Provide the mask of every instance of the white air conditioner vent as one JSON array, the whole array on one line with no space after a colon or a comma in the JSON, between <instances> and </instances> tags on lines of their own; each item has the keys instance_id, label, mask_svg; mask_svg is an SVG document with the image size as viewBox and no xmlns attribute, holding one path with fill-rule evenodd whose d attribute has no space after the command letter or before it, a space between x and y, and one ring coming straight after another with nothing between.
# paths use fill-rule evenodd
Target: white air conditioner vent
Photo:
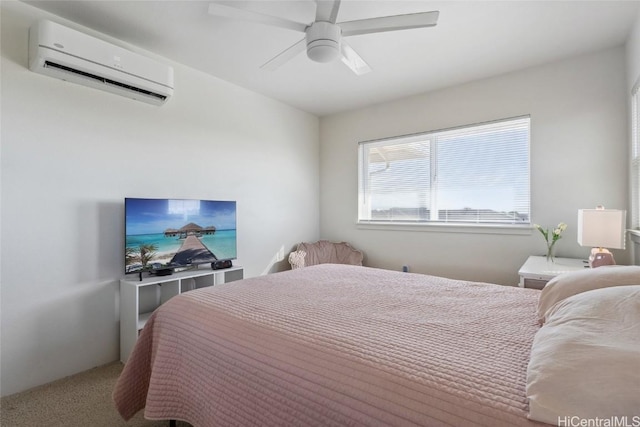
<instances>
[{"instance_id":1,"label":"white air conditioner vent","mask_svg":"<svg viewBox=\"0 0 640 427\"><path fill-rule=\"evenodd\" d=\"M166 65L93 37L49 21L40 21L30 29L29 54L29 67L32 71L124 96L154 105L162 105L173 95L173 68Z\"/></svg>"},{"instance_id":2,"label":"white air conditioner vent","mask_svg":"<svg viewBox=\"0 0 640 427\"><path fill-rule=\"evenodd\" d=\"M112 85L130 91L139 93L145 96L155 97L156 98L163 102L167 99L167 96L133 86L104 77L82 71L69 67L49 61L45 61L44 68L50 67L79 76L107 85Z\"/></svg>"}]
</instances>

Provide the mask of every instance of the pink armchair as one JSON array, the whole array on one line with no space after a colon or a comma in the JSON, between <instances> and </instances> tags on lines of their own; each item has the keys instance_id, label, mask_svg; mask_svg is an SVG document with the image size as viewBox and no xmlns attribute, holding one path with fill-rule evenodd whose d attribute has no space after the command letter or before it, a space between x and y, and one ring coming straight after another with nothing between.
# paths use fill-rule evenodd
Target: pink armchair
<instances>
[{"instance_id":1,"label":"pink armchair","mask_svg":"<svg viewBox=\"0 0 640 427\"><path fill-rule=\"evenodd\" d=\"M361 266L363 261L363 253L345 242L332 242L325 240L321 240L314 243L307 243L305 242L298 244L297 249L289 255L289 262L293 270L294 269L318 264L329 263L359 265Z\"/></svg>"}]
</instances>

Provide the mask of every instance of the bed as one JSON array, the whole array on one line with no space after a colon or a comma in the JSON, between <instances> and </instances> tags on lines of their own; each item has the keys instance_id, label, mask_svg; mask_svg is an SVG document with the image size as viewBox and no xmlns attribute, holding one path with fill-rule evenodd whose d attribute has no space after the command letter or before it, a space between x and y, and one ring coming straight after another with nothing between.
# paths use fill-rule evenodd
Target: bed
<instances>
[{"instance_id":1,"label":"bed","mask_svg":"<svg viewBox=\"0 0 640 427\"><path fill-rule=\"evenodd\" d=\"M153 420L184 420L195 427L267 425L310 426L540 426L545 424L529 419L527 372L534 338L540 329L539 291L348 265L323 264L234 282L181 294L157 309L144 328L114 390L115 405L125 420L144 408L145 418Z\"/></svg>"}]
</instances>

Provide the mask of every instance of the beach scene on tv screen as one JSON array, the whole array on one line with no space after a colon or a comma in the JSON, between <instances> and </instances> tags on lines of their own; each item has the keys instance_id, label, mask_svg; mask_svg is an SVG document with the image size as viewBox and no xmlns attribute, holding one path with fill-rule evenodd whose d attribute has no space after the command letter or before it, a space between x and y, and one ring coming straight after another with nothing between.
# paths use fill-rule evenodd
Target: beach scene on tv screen
<instances>
[{"instance_id":1,"label":"beach scene on tv screen","mask_svg":"<svg viewBox=\"0 0 640 427\"><path fill-rule=\"evenodd\" d=\"M125 267L127 273L166 267L178 267L208 263L218 260L236 258L236 201L179 200L169 199L139 199L127 198L125 202L125 232L126 236Z\"/></svg>"}]
</instances>

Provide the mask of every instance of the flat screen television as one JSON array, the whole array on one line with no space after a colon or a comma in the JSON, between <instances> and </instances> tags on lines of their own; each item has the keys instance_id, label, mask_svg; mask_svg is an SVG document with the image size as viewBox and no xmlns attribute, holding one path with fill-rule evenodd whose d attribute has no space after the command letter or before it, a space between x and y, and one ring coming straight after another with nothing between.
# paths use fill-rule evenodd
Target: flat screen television
<instances>
[{"instance_id":1,"label":"flat screen television","mask_svg":"<svg viewBox=\"0 0 640 427\"><path fill-rule=\"evenodd\" d=\"M222 260L237 259L236 215L236 201L222 201L183 199L167 199L125 198L125 273L134 273L171 268L187 267Z\"/></svg>"}]
</instances>

